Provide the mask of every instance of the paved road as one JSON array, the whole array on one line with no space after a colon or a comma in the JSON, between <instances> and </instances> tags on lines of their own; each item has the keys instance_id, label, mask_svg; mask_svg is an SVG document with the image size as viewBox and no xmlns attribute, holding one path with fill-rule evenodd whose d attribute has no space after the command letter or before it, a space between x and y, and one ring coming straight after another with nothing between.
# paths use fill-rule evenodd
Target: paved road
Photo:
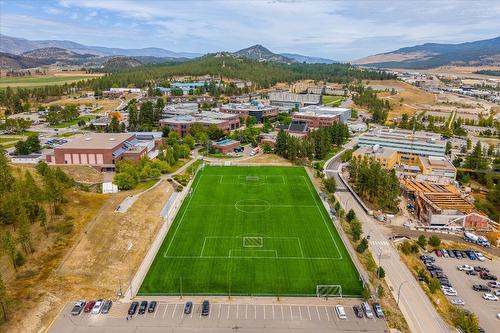
<instances>
[{"instance_id":1,"label":"paved road","mask_svg":"<svg viewBox=\"0 0 500 333\"><path fill-rule=\"evenodd\" d=\"M283 302L279 305L274 302L263 302L259 301L248 303L222 301L212 302L209 316L201 316L201 302L195 301L192 313L188 315L183 313L184 303L177 298L174 302L160 302L155 312L142 315L136 315L130 320L125 320L129 303L115 304L108 315L95 315L83 313L79 316L73 316L69 315L71 304L66 305L58 318L48 331L52 333L67 332L203 332L332 332L388 332L385 321L378 319L356 318L351 306L358 301L343 301L347 315L347 320L339 320L335 312L335 301L314 300L317 304Z\"/></svg>"},{"instance_id":2,"label":"paved road","mask_svg":"<svg viewBox=\"0 0 500 333\"><path fill-rule=\"evenodd\" d=\"M328 177L334 177L337 183L337 191L335 195L342 204L346 210L353 209L362 224L365 235L370 235L370 247L372 252L379 260L386 273L386 280L397 300L397 294L400 287L401 289L399 305L409 325L412 333L442 333L452 331L436 312L433 306L408 269L400 259L398 252L387 239L388 232L384 226L376 222L372 217L368 216L354 197L343 183L339 176L337 171L341 162L338 154L337 156L326 164L325 168L325 172ZM351 141L346 147L351 147L354 145Z\"/></svg>"}]
</instances>

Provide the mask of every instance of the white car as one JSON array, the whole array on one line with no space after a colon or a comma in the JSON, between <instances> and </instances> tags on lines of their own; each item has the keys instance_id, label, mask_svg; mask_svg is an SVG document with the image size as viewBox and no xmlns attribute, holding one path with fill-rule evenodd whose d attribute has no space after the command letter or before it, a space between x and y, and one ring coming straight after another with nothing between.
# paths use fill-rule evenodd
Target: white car
<instances>
[{"instance_id":1,"label":"white car","mask_svg":"<svg viewBox=\"0 0 500 333\"><path fill-rule=\"evenodd\" d=\"M475 269L472 266L465 264L457 267L459 269L457 270L464 271L471 271Z\"/></svg>"},{"instance_id":2,"label":"white car","mask_svg":"<svg viewBox=\"0 0 500 333\"><path fill-rule=\"evenodd\" d=\"M336 305L335 308L337 315L339 319L347 319L346 314L344 307L340 305Z\"/></svg>"},{"instance_id":3,"label":"white car","mask_svg":"<svg viewBox=\"0 0 500 333\"><path fill-rule=\"evenodd\" d=\"M490 293L484 293L483 295L483 299L493 301L497 301L498 299L498 297Z\"/></svg>"},{"instance_id":4,"label":"white car","mask_svg":"<svg viewBox=\"0 0 500 333\"><path fill-rule=\"evenodd\" d=\"M454 290L445 289L444 291L443 289L443 293L447 296L457 296L457 292Z\"/></svg>"},{"instance_id":5,"label":"white car","mask_svg":"<svg viewBox=\"0 0 500 333\"><path fill-rule=\"evenodd\" d=\"M494 294L495 296L499 296L500 298L500 290L495 290Z\"/></svg>"},{"instance_id":6,"label":"white car","mask_svg":"<svg viewBox=\"0 0 500 333\"><path fill-rule=\"evenodd\" d=\"M100 313L102 308L104 304L104 301L102 299L98 299L100 300L97 300L91 311L92 314L98 314Z\"/></svg>"},{"instance_id":7,"label":"white car","mask_svg":"<svg viewBox=\"0 0 500 333\"><path fill-rule=\"evenodd\" d=\"M480 252L474 252L478 260L482 262L483 261L485 261L485 259L484 255Z\"/></svg>"},{"instance_id":8,"label":"white car","mask_svg":"<svg viewBox=\"0 0 500 333\"><path fill-rule=\"evenodd\" d=\"M497 313L497 318L500 319L500 313Z\"/></svg>"},{"instance_id":9,"label":"white car","mask_svg":"<svg viewBox=\"0 0 500 333\"><path fill-rule=\"evenodd\" d=\"M454 305L465 305L465 302L463 300L459 299L451 299L450 303Z\"/></svg>"}]
</instances>

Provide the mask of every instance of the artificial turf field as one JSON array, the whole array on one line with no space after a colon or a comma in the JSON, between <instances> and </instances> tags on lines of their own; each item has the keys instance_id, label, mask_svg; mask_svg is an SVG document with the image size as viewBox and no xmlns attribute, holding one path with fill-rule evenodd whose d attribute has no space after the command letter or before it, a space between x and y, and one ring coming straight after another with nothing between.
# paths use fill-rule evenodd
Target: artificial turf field
<instances>
[{"instance_id":1,"label":"artificial turf field","mask_svg":"<svg viewBox=\"0 0 500 333\"><path fill-rule=\"evenodd\" d=\"M317 285L341 285L341 290L337 287L326 287L321 290L345 296L359 296L363 287L359 275L306 172L303 167L246 167L208 166L199 170L193 182L192 193L186 197L145 278L138 294L143 295L229 295L280 295L317 296Z\"/></svg>"}]
</instances>

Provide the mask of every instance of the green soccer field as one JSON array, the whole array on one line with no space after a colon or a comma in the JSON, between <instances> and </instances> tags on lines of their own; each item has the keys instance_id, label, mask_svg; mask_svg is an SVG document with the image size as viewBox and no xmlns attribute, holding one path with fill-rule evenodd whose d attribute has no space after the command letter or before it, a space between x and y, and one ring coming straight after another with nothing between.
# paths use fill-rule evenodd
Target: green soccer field
<instances>
[{"instance_id":1,"label":"green soccer field","mask_svg":"<svg viewBox=\"0 0 500 333\"><path fill-rule=\"evenodd\" d=\"M139 295L229 295L278 295L317 296L317 289L323 294L350 296L359 296L363 287L358 273L327 213L304 168L300 167L247 167L207 166L199 171L193 182L192 193L184 201L139 290Z\"/></svg>"}]
</instances>

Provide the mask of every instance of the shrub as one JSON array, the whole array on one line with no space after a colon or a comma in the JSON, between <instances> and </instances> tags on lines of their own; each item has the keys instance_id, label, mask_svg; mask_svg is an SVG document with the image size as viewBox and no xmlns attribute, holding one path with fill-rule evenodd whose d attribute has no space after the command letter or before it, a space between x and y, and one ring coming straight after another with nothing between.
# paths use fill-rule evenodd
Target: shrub
<instances>
[{"instance_id":1,"label":"shrub","mask_svg":"<svg viewBox=\"0 0 500 333\"><path fill-rule=\"evenodd\" d=\"M424 248L427 244L427 240L425 236L426 235L420 235L418 238L417 243L420 247Z\"/></svg>"},{"instance_id":2,"label":"shrub","mask_svg":"<svg viewBox=\"0 0 500 333\"><path fill-rule=\"evenodd\" d=\"M440 246L441 242L440 238L434 235L430 237L429 238L429 242L428 242L430 246L436 247Z\"/></svg>"},{"instance_id":3,"label":"shrub","mask_svg":"<svg viewBox=\"0 0 500 333\"><path fill-rule=\"evenodd\" d=\"M371 295L369 287L366 287L362 290L361 295L361 296L365 301L370 299Z\"/></svg>"},{"instance_id":4,"label":"shrub","mask_svg":"<svg viewBox=\"0 0 500 333\"><path fill-rule=\"evenodd\" d=\"M453 319L452 320L454 324L457 328L460 328L462 332L467 333L474 333L479 331L479 326L477 316L473 313L462 309L458 309L453 315Z\"/></svg>"},{"instance_id":5,"label":"shrub","mask_svg":"<svg viewBox=\"0 0 500 333\"><path fill-rule=\"evenodd\" d=\"M377 289L377 294L379 298L383 297L385 295L385 291L382 285L379 285Z\"/></svg>"},{"instance_id":6,"label":"shrub","mask_svg":"<svg viewBox=\"0 0 500 333\"><path fill-rule=\"evenodd\" d=\"M432 294L433 294L438 290L439 290L441 286L440 281L436 278L431 278L428 283L429 289Z\"/></svg>"},{"instance_id":7,"label":"shrub","mask_svg":"<svg viewBox=\"0 0 500 333\"><path fill-rule=\"evenodd\" d=\"M354 211L351 209L350 209L346 216L346 218L349 223L356 217Z\"/></svg>"},{"instance_id":8,"label":"shrub","mask_svg":"<svg viewBox=\"0 0 500 333\"><path fill-rule=\"evenodd\" d=\"M365 239L364 237L358 245L356 249L359 253L363 253L368 247L368 240L367 242L366 237Z\"/></svg>"},{"instance_id":9,"label":"shrub","mask_svg":"<svg viewBox=\"0 0 500 333\"><path fill-rule=\"evenodd\" d=\"M178 185L176 188L176 189L177 192L181 192L183 190L183 186L182 185Z\"/></svg>"},{"instance_id":10,"label":"shrub","mask_svg":"<svg viewBox=\"0 0 500 333\"><path fill-rule=\"evenodd\" d=\"M20 266L24 265L25 261L26 261L24 256L19 252L17 252L14 261L15 261L15 265L16 267L20 267Z\"/></svg>"},{"instance_id":11,"label":"shrub","mask_svg":"<svg viewBox=\"0 0 500 333\"><path fill-rule=\"evenodd\" d=\"M356 218L351 221L351 233L354 241L356 241L360 239L361 238L362 230L362 225Z\"/></svg>"},{"instance_id":12,"label":"shrub","mask_svg":"<svg viewBox=\"0 0 500 333\"><path fill-rule=\"evenodd\" d=\"M400 248L401 250L405 255L409 255L411 252L411 243L407 240L406 240L401 244Z\"/></svg>"},{"instance_id":13,"label":"shrub","mask_svg":"<svg viewBox=\"0 0 500 333\"><path fill-rule=\"evenodd\" d=\"M385 276L385 269L384 271L383 267L379 266L377 269L377 276L380 278L384 278Z\"/></svg>"}]
</instances>

